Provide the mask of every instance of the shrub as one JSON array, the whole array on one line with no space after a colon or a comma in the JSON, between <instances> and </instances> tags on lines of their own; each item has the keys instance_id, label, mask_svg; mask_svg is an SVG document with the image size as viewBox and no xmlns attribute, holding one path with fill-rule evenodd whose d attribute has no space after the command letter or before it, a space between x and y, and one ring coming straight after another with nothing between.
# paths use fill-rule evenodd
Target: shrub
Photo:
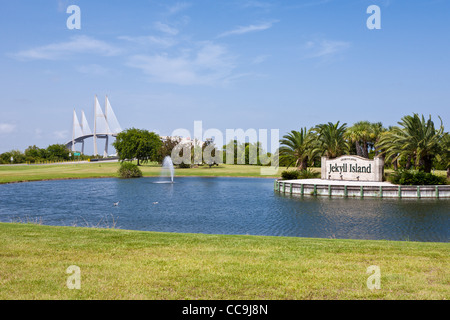
<instances>
[{"instance_id":1,"label":"shrub","mask_svg":"<svg viewBox=\"0 0 450 320\"><path fill-rule=\"evenodd\" d=\"M118 174L120 178L135 178L142 177L142 173L140 169L139 169L137 165L130 162L122 162L119 169Z\"/></svg>"},{"instance_id":2,"label":"shrub","mask_svg":"<svg viewBox=\"0 0 450 320\"><path fill-rule=\"evenodd\" d=\"M426 173L422 171L414 170L398 170L392 174L389 178L392 183L400 185L446 185L446 178L442 176L437 176L430 173Z\"/></svg>"},{"instance_id":3,"label":"shrub","mask_svg":"<svg viewBox=\"0 0 450 320\"><path fill-rule=\"evenodd\" d=\"M281 175L282 179L286 180L301 179L310 179L319 177L320 173L321 172L316 172L309 169L305 169L300 171L296 170L289 170L283 171Z\"/></svg>"},{"instance_id":4,"label":"shrub","mask_svg":"<svg viewBox=\"0 0 450 320\"><path fill-rule=\"evenodd\" d=\"M299 179L300 171L296 170L285 170L287 171L283 171L281 174L282 179L287 180Z\"/></svg>"},{"instance_id":5,"label":"shrub","mask_svg":"<svg viewBox=\"0 0 450 320\"><path fill-rule=\"evenodd\" d=\"M305 169L299 172L299 179L309 179L318 178L320 174L320 172L316 172L309 169Z\"/></svg>"}]
</instances>

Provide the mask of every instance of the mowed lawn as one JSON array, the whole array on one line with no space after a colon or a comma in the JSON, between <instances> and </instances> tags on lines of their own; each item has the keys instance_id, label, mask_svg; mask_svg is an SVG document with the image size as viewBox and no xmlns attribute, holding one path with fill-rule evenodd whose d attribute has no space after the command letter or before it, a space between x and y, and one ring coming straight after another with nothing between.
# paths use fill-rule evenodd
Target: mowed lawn
<instances>
[{"instance_id":1,"label":"mowed lawn","mask_svg":"<svg viewBox=\"0 0 450 320\"><path fill-rule=\"evenodd\" d=\"M5 166L0 166L0 183L20 182L41 180L62 179L90 178L111 177L117 177L117 171L119 168L120 164L116 162L91 162L93 163L42 165L27 165ZM175 168L175 176L215 176L244 177L270 177L274 178L279 177L285 168L280 168L276 174L266 175L261 175L261 169L268 168L259 166L247 165L230 165L223 164L209 168L209 166L201 166L194 168ZM159 176L161 173L161 166L156 163L152 163L139 166L144 176Z\"/></svg>"},{"instance_id":2,"label":"mowed lawn","mask_svg":"<svg viewBox=\"0 0 450 320\"><path fill-rule=\"evenodd\" d=\"M0 184L4 183L34 181L44 180L65 179L95 178L110 177L118 177L117 171L120 165L118 162L94 162L90 163L68 164L42 165L16 165L12 166L4 165L0 165ZM175 168L175 176L207 176L216 177L220 176L233 177L279 178L286 167L280 167L276 173L262 174L262 170L266 170L271 167L256 166L254 165L235 165L219 164L221 165L210 167L205 165L192 168ZM157 163L144 164L139 167L145 177L158 176L161 174L161 166ZM441 170L436 170L434 174L445 176L447 171ZM387 176L394 171L389 169L384 171ZM308 168L311 170L320 173L320 168ZM290 171L296 168L289 168Z\"/></svg>"},{"instance_id":3,"label":"mowed lawn","mask_svg":"<svg viewBox=\"0 0 450 320\"><path fill-rule=\"evenodd\" d=\"M298 238L164 233L129 231L124 230L42 226L33 224L0 224L0 299L201 299L373 299L450 299L450 243L431 243ZM68 289L67 282L71 274L66 273L67 268L74 265L80 268L80 289ZM367 268L374 265L380 268L380 289L368 289L367 280L371 274L367 273Z\"/></svg>"}]
</instances>

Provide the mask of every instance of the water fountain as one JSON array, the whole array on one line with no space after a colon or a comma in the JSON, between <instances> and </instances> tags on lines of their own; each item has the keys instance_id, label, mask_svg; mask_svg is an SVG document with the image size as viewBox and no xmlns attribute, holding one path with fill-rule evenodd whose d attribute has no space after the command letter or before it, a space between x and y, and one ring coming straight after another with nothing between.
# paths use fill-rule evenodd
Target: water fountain
<instances>
[{"instance_id":1,"label":"water fountain","mask_svg":"<svg viewBox=\"0 0 450 320\"><path fill-rule=\"evenodd\" d=\"M170 183L174 183L174 168L172 160L170 156L166 156L163 161L162 167L161 176L166 176L170 174Z\"/></svg>"}]
</instances>

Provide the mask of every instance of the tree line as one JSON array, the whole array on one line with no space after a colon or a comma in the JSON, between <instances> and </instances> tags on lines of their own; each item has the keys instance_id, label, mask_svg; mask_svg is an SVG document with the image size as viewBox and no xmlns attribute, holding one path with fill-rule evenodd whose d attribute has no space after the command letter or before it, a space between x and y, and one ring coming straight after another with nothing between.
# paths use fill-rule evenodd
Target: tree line
<instances>
[{"instance_id":1,"label":"tree line","mask_svg":"<svg viewBox=\"0 0 450 320\"><path fill-rule=\"evenodd\" d=\"M151 161L162 163L165 156L178 157L181 163L175 163L182 167L189 167L192 165L217 165L221 163L238 164L250 164L261 165L261 156L270 157L271 154L264 150L259 142L252 143L233 140L219 149L211 138L203 142L199 142L193 139L192 144L183 143L181 137L160 137L156 133L141 129L131 128L125 130L118 134L113 144L121 161L128 161L137 160L137 165Z\"/></svg>"},{"instance_id":2,"label":"tree line","mask_svg":"<svg viewBox=\"0 0 450 320\"><path fill-rule=\"evenodd\" d=\"M395 169L414 169L429 173L433 168L447 171L447 177L450 177L450 134L444 130L444 126L439 116L440 123L437 127L429 116L428 120L422 115L414 114L403 117L396 126L384 127L381 122L373 123L366 121L360 121L349 127L343 122L320 124L309 129L292 130L280 140L280 166L297 167L300 171L305 169L309 166L317 166L322 155L330 158L334 158L347 154L357 155L365 158L382 157L385 161L385 166Z\"/></svg>"},{"instance_id":3,"label":"tree line","mask_svg":"<svg viewBox=\"0 0 450 320\"><path fill-rule=\"evenodd\" d=\"M450 134L444 130L444 126L439 116L440 123L436 126L430 116L427 120L423 115L414 114L405 116L399 121L397 125L386 128L379 122L360 121L350 126L345 123L329 123L320 124L308 129L304 127L299 130L292 130L281 138L280 143L278 163L282 167L296 167L300 172L312 166L320 166L321 157L335 158L347 154L357 155L365 158L382 157L385 161L385 167L396 169L409 169L413 168L428 173L433 169L447 170L447 176L450 177ZM241 142L234 140L218 149L213 140L208 140L200 144L195 144L188 149L179 149L178 154L186 160L179 166L226 163L243 164L261 164L260 156L268 157L272 156L262 148L260 143ZM150 161L155 161L161 163L166 156L173 156L173 149L180 145L181 138L177 137L163 138L155 133L140 129L130 128L118 134L113 144L121 161L133 160L137 159L138 165ZM14 150L0 155L0 163L7 164L13 159L13 163L70 160L71 153L64 145L56 144L43 149L31 145L24 153ZM233 154L229 155L231 149Z\"/></svg>"},{"instance_id":4,"label":"tree line","mask_svg":"<svg viewBox=\"0 0 450 320\"><path fill-rule=\"evenodd\" d=\"M73 154L65 145L61 144L53 144L45 148L40 148L35 145L28 147L23 153L19 150L13 150L0 154L0 164L9 164L32 163L38 163L48 161L62 161L75 160ZM85 156L81 156L80 159L86 159L90 157Z\"/></svg>"}]
</instances>

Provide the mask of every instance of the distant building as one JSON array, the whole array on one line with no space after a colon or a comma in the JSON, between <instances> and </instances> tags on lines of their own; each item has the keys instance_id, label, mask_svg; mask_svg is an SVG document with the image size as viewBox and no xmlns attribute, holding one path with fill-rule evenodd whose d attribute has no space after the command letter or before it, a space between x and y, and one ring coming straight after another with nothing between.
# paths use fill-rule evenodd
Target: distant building
<instances>
[{"instance_id":1,"label":"distant building","mask_svg":"<svg viewBox=\"0 0 450 320\"><path fill-rule=\"evenodd\" d=\"M197 147L202 147L204 143L204 142L198 139L191 139L191 137L171 136L161 136L161 139L164 141L169 140L169 139L173 141L175 140L179 140L181 145L182 144L191 145L192 147L199 146ZM211 141L212 139L208 138L210 139L206 139L207 141Z\"/></svg>"}]
</instances>

